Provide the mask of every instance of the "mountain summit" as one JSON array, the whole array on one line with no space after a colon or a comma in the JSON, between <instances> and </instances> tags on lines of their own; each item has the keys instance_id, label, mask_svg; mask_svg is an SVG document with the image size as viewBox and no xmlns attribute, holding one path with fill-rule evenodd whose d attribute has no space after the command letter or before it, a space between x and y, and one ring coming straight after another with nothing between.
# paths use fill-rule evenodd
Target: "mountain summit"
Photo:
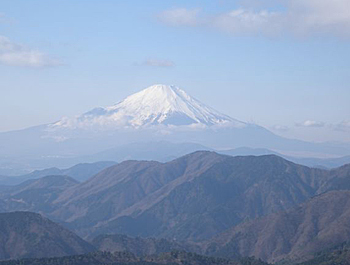
<instances>
[{"instance_id":1,"label":"mountain summit","mask_svg":"<svg viewBox=\"0 0 350 265\"><path fill-rule=\"evenodd\" d=\"M41 169L49 167L69 167L81 162L86 162L86 156L97 154L107 151L107 149L120 148L124 145L145 143L151 149L138 150L138 159L144 159L150 155L144 150L155 150L152 143L156 142L185 143L190 143L218 150L225 150L242 147L270 149L280 153L312 154L344 156L349 155L350 144L311 143L284 138L274 134L267 129L257 124L238 121L211 108L192 97L176 86L154 85L132 95L112 106L95 108L81 115L63 118L57 122L32 127L18 131L0 133L0 173L2 164L12 163L13 167L6 166L3 172L15 172L19 169L27 171L33 169L33 165L38 165L34 169ZM135 156L134 149L124 149L123 159ZM167 160L169 155L158 150L154 155L162 160ZM178 150L171 153L184 154ZM103 160L114 160L106 156ZM97 160L88 160L92 163Z\"/></svg>"},{"instance_id":2,"label":"mountain summit","mask_svg":"<svg viewBox=\"0 0 350 265\"><path fill-rule=\"evenodd\" d=\"M232 124L236 126L244 126L244 123L236 120L226 115L220 113L188 95L185 91L175 86L171 86L158 84L149 87L128 97L117 104L109 107L102 107L96 108L80 116L73 118L65 118L53 125L54 127L77 128L87 128L95 126L99 126L116 128L120 127L123 128L127 127L136 128L158 125L181 126L198 126L202 127L226 124Z\"/></svg>"}]
</instances>

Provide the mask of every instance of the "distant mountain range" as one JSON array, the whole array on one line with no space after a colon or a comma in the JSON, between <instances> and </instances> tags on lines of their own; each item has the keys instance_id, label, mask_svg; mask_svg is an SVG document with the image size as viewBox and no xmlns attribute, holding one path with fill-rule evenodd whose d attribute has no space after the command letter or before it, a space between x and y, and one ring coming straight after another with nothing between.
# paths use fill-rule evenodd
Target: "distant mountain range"
<instances>
[{"instance_id":1,"label":"distant mountain range","mask_svg":"<svg viewBox=\"0 0 350 265\"><path fill-rule=\"evenodd\" d=\"M70 158L63 158L55 157L33 161L32 162L38 166L42 163L40 167L58 165L65 169L60 169L53 167L34 171L26 174L13 177L0 176L0 185L11 185L18 184L25 180L32 179L49 175L67 175L72 177L79 181L86 180L103 169L116 163L111 161L122 162L128 160L153 160L161 162L167 162L192 152L205 150L233 156L260 155L275 154L295 163L307 166L327 169L339 167L350 162L350 156L346 156L337 158L308 158L288 156L268 149L260 148L254 148L242 147L234 149L216 150L203 145L191 143L174 143L163 141L158 141L154 142L144 142L132 143L123 145L90 155ZM6 168L3 173L10 170ZM68 164L69 168L65 168ZM0 165L0 172L2 171Z\"/></svg>"},{"instance_id":2,"label":"distant mountain range","mask_svg":"<svg viewBox=\"0 0 350 265\"><path fill-rule=\"evenodd\" d=\"M275 151L264 148L256 148L242 147L231 149L217 150L203 145L191 143L174 143L163 141L159 141L155 142L142 142L127 144L88 156L81 157L81 160L88 161L116 161L120 162L128 160L153 160L161 162L167 162L193 152L198 151L214 151L218 153L234 156L247 156L252 155L257 156L273 154L284 158L295 163L307 166L328 169L339 167L350 162L350 156L346 156L337 158L321 158L299 157L285 155Z\"/></svg>"},{"instance_id":3,"label":"distant mountain range","mask_svg":"<svg viewBox=\"0 0 350 265\"><path fill-rule=\"evenodd\" d=\"M21 175L29 171L51 167L69 167L82 162L96 162L102 160L82 160L82 156L86 158L113 148L118 148L131 143L165 141L175 143L190 143L207 146L211 149L220 150L238 148L244 146L250 148L265 148L284 153L295 153L306 156L340 157L350 155L350 143L314 143L280 137L261 126L240 121L219 112L198 101L176 86L154 85L130 96L119 103L109 107L99 107L80 115L69 118L63 118L59 121L22 130L0 133L0 175ZM156 153L155 157L165 159L172 157ZM146 159L145 156L138 159Z\"/></svg>"},{"instance_id":4,"label":"distant mountain range","mask_svg":"<svg viewBox=\"0 0 350 265\"><path fill-rule=\"evenodd\" d=\"M329 169L336 168L346 164L350 163L350 156L347 156L335 158L323 158L301 157L297 157L289 155L285 155L278 152L267 149L261 148L252 148L243 147L239 148L226 150L217 150L216 152L223 154L234 156L246 156L253 155L257 156L273 154L284 158L292 162L305 166L318 168Z\"/></svg>"},{"instance_id":5,"label":"distant mountain range","mask_svg":"<svg viewBox=\"0 0 350 265\"><path fill-rule=\"evenodd\" d=\"M54 167L41 170L36 170L31 173L19 176L5 177L0 177L0 185L16 185L28 180L37 179L42 177L58 175L65 176L69 176L75 179L76 181L81 182L86 180L93 176L102 170L108 167L116 164L116 162L108 161L100 161L102 162L88 163L82 163L66 169L59 169Z\"/></svg>"}]
</instances>

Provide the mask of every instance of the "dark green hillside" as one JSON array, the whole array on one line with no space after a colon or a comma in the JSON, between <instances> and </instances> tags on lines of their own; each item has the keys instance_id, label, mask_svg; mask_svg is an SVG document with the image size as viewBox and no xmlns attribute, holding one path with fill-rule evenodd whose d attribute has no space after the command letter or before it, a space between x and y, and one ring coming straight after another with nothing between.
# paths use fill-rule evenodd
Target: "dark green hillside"
<instances>
[{"instance_id":1,"label":"dark green hillside","mask_svg":"<svg viewBox=\"0 0 350 265\"><path fill-rule=\"evenodd\" d=\"M182 242L174 241L162 238L147 238L135 237L135 238L124 235L115 234L117 235L101 235L97 237L91 242L93 246L97 249L101 251L115 252L119 252L123 251L130 252L138 256L142 256L157 255L161 253L170 252L174 250L179 250L200 253L201 251L200 247L194 244L186 242Z\"/></svg>"},{"instance_id":2,"label":"dark green hillside","mask_svg":"<svg viewBox=\"0 0 350 265\"><path fill-rule=\"evenodd\" d=\"M337 246L331 249L327 249L316 254L314 258L302 263L297 264L300 265L350 265L350 243L344 243L342 244Z\"/></svg>"},{"instance_id":3,"label":"dark green hillside","mask_svg":"<svg viewBox=\"0 0 350 265\"><path fill-rule=\"evenodd\" d=\"M207 257L191 253L182 252L174 251L176 252L165 253L159 256L151 256L142 258L137 258L132 254L125 252L115 252L113 255L109 252L96 252L88 254L72 256L52 258L30 259L0 261L0 265L162 265L235 265L268 265L261 261L250 258L243 259L242 261L231 261L226 259Z\"/></svg>"}]
</instances>

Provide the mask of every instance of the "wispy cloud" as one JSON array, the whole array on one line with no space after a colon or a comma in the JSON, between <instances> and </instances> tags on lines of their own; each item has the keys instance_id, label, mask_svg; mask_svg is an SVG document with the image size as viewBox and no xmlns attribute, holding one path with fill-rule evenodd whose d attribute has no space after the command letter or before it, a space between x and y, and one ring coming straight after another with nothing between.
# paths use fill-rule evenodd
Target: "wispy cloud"
<instances>
[{"instance_id":1,"label":"wispy cloud","mask_svg":"<svg viewBox=\"0 0 350 265\"><path fill-rule=\"evenodd\" d=\"M311 127L318 128L325 127L326 124L324 122L311 120L307 120L301 123L296 123L296 126L301 127Z\"/></svg>"},{"instance_id":2,"label":"wispy cloud","mask_svg":"<svg viewBox=\"0 0 350 265\"><path fill-rule=\"evenodd\" d=\"M334 130L345 132L350 132L350 121L343 121L337 124L333 125Z\"/></svg>"},{"instance_id":3,"label":"wispy cloud","mask_svg":"<svg viewBox=\"0 0 350 265\"><path fill-rule=\"evenodd\" d=\"M5 14L0 12L0 23L3 23L6 18Z\"/></svg>"},{"instance_id":4,"label":"wispy cloud","mask_svg":"<svg viewBox=\"0 0 350 265\"><path fill-rule=\"evenodd\" d=\"M203 13L198 9L187 9L183 8L167 10L163 12L158 16L163 23L172 26L203 26L218 29L236 35L258 35L269 36L290 35L299 37L323 35L328 35L345 38L350 38L350 0L286 0L283 9L279 8L280 11L271 11L271 6L263 6L259 5L259 9L243 6L239 8L211 16Z\"/></svg>"},{"instance_id":5,"label":"wispy cloud","mask_svg":"<svg viewBox=\"0 0 350 265\"><path fill-rule=\"evenodd\" d=\"M274 35L280 31L281 25L277 22L281 17L279 13L274 12L270 12L266 10L262 10L257 12L241 8L239 9L233 10L227 13L220 14L213 19L212 24L214 27L225 31L234 34L239 34L248 35L253 34Z\"/></svg>"},{"instance_id":6,"label":"wispy cloud","mask_svg":"<svg viewBox=\"0 0 350 265\"><path fill-rule=\"evenodd\" d=\"M21 44L16 43L12 41L8 38L0 35L0 63L7 65L27 67L40 68L57 66L63 64L59 60L51 57L44 53L40 51L29 48Z\"/></svg>"},{"instance_id":7,"label":"wispy cloud","mask_svg":"<svg viewBox=\"0 0 350 265\"><path fill-rule=\"evenodd\" d=\"M3 13L0 12L0 23L13 23L13 20L9 18Z\"/></svg>"},{"instance_id":8,"label":"wispy cloud","mask_svg":"<svg viewBox=\"0 0 350 265\"><path fill-rule=\"evenodd\" d=\"M200 11L201 10L197 9L176 8L174 9L166 10L158 15L159 20L168 25L173 26L196 26L200 24L200 21L198 16Z\"/></svg>"},{"instance_id":9,"label":"wispy cloud","mask_svg":"<svg viewBox=\"0 0 350 265\"><path fill-rule=\"evenodd\" d=\"M137 63L136 65L140 65L154 67L159 67L168 68L176 66L174 62L170 60L162 59L148 58L150 59L147 59L143 62L141 64Z\"/></svg>"},{"instance_id":10,"label":"wispy cloud","mask_svg":"<svg viewBox=\"0 0 350 265\"><path fill-rule=\"evenodd\" d=\"M270 128L275 131L285 132L289 130L289 127L288 126L280 125L275 125Z\"/></svg>"}]
</instances>

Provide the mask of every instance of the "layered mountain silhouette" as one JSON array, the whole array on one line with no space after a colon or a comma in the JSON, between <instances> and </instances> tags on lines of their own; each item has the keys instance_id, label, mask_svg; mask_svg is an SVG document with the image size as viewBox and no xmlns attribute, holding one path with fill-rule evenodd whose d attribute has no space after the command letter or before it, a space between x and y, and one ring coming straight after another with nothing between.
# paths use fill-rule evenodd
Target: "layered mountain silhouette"
<instances>
[{"instance_id":1,"label":"layered mountain silhouette","mask_svg":"<svg viewBox=\"0 0 350 265\"><path fill-rule=\"evenodd\" d=\"M54 167L41 170L36 170L28 174L18 176L4 177L0 177L0 185L16 185L21 183L27 180L36 179L52 175L56 175L56 176L60 175L69 176L73 178L77 181L84 181L88 179L96 174L102 170L108 167L116 164L116 162L108 161L99 161L101 162L87 163L81 163L65 169L61 169Z\"/></svg>"},{"instance_id":2,"label":"layered mountain silhouette","mask_svg":"<svg viewBox=\"0 0 350 265\"><path fill-rule=\"evenodd\" d=\"M67 222L84 236L87 236L86 231L93 234L108 233L124 233L134 236L152 236L172 238L179 240L204 240L224 230L245 220L254 219L271 213L288 209L305 201L309 198L317 194L319 189L324 186L339 172L308 168L293 163L273 155L261 156L233 157L222 155L212 152L196 152L167 163L141 161L127 161L107 169L86 182L63 192L54 203L59 208L50 214L58 219L64 217Z\"/></svg>"},{"instance_id":3,"label":"layered mountain silhouette","mask_svg":"<svg viewBox=\"0 0 350 265\"><path fill-rule=\"evenodd\" d=\"M53 175L37 179L28 180L18 185L12 186L6 186L0 187L1 192L0 197L3 201L3 209L6 211L30 211L47 213L54 209L53 203L58 197L62 192L80 183L68 176L63 176L59 175L57 176Z\"/></svg>"},{"instance_id":4,"label":"layered mountain silhouette","mask_svg":"<svg viewBox=\"0 0 350 265\"><path fill-rule=\"evenodd\" d=\"M210 238L242 222L291 208L318 194L333 190L346 189L349 178L350 167L346 166L329 171L301 166L274 155L233 157L205 151L190 154L166 163L151 161L126 161L106 169L85 182L77 183L71 178L60 176L52 177L26 182L13 188L5 187L2 193L3 208L7 210L28 210L39 211L53 219L62 222L82 236L91 238L96 235L108 233L113 234L120 233L134 236L166 238L181 240L203 241ZM41 187L41 182L53 184Z\"/></svg>"},{"instance_id":5,"label":"layered mountain silhouette","mask_svg":"<svg viewBox=\"0 0 350 265\"><path fill-rule=\"evenodd\" d=\"M267 261L276 261L287 259L302 261L312 257L313 253L349 240L348 205L350 182L350 164L331 170L311 168L295 164L275 155L251 156L227 156L208 151L199 151L165 163L153 161L126 161L103 170L85 182L80 183L68 176L49 176L25 182L15 186L0 186L0 211L33 211L38 212L60 223L84 238L92 241L96 248L105 251L131 251L138 255L158 254L176 249L229 258L239 258L253 255Z\"/></svg>"}]
</instances>

